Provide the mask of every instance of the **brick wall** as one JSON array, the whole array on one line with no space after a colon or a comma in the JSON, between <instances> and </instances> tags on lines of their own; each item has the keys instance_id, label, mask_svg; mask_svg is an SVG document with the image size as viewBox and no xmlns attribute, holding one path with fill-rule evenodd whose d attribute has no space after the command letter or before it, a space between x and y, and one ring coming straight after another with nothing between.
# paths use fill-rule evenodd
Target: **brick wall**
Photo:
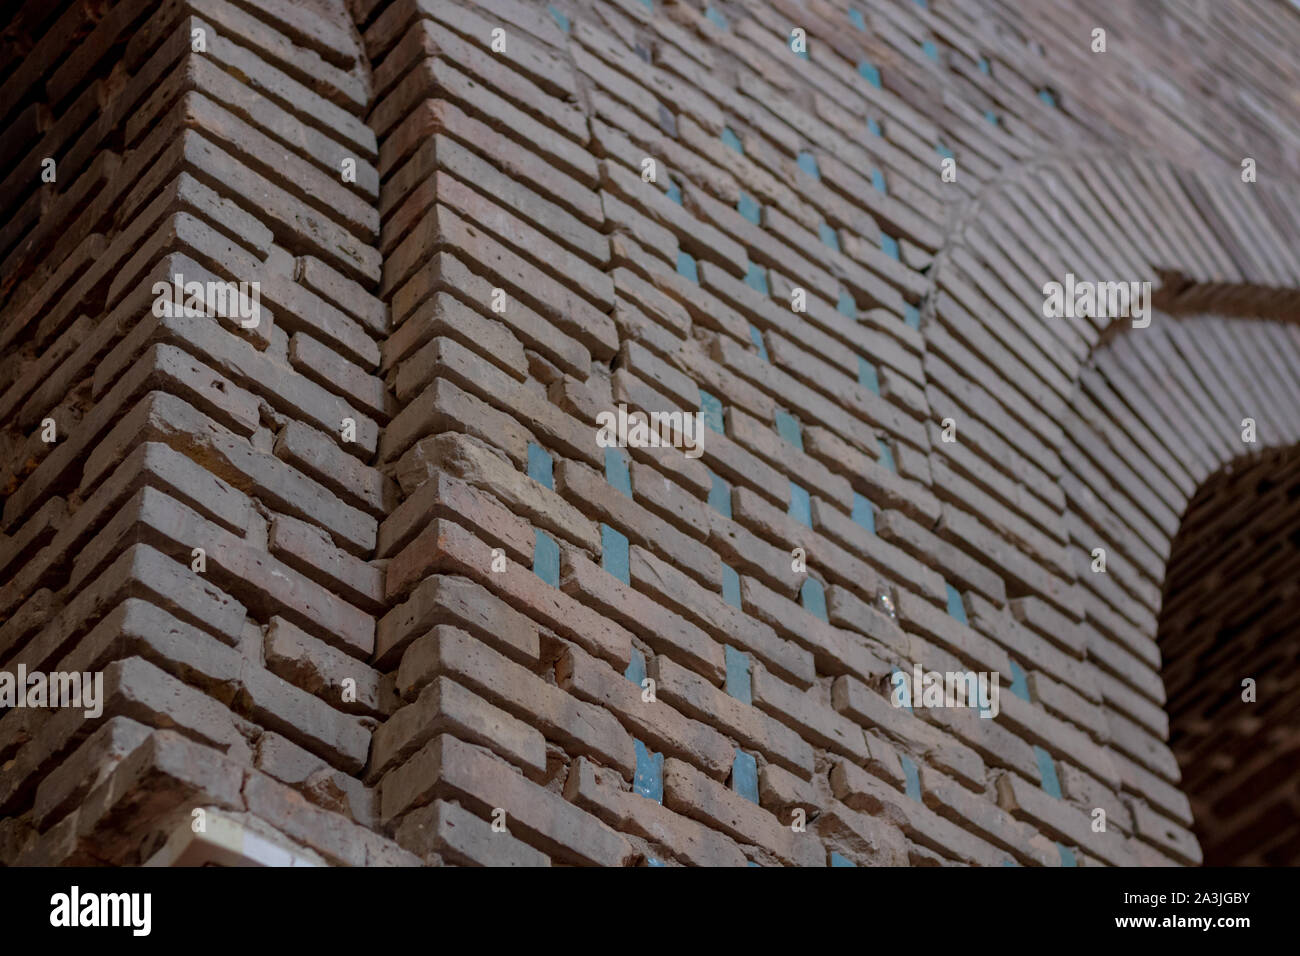
<instances>
[{"instance_id":1,"label":"brick wall","mask_svg":"<svg viewBox=\"0 0 1300 956\"><path fill-rule=\"evenodd\" d=\"M0 51L4 224L0 231L0 391L5 499L0 547L0 668L104 673L104 713L17 706L0 715L0 863L129 863L181 855L200 818L255 835L289 860L348 865L1118 865L1200 862L1207 818L1255 822L1261 809L1189 800L1188 758L1235 744L1195 742L1198 688L1230 708L1242 675L1207 660L1186 601L1209 599L1179 562L1180 527L1223 513L1242 465L1287 489L1298 441L1300 213L1295 107L1271 73L1300 41L1300 17L1282 5L1089 3L834 2L312 0L85 0L20 7ZM1044 318L1044 284L1067 276L1156 287L1150 326L1104 317ZM1000 713L891 703L891 675L913 669L999 674ZM602 447L598 425L620 406L641 413L703 413L698 456L676 447ZM156 281L257 282L261 315L155 314ZM1254 535L1275 535L1283 552L1254 576L1263 594L1285 585L1297 541L1267 518L1295 501L1278 493ZM1238 645L1275 668L1287 610ZM1288 714L1272 706L1238 715L1269 724L1283 753ZM1272 863L1294 858L1294 819L1276 824ZM1220 769L1220 797L1254 770Z\"/></svg>"}]
</instances>

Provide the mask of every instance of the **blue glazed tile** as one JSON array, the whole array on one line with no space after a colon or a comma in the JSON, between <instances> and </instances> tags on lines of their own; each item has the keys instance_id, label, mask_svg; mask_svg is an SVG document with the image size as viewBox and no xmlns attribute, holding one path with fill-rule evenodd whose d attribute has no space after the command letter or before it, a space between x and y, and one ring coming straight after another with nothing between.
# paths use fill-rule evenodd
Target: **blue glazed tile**
<instances>
[{"instance_id":1,"label":"blue glazed tile","mask_svg":"<svg viewBox=\"0 0 1300 956\"><path fill-rule=\"evenodd\" d=\"M747 704L753 704L749 656L728 644L724 646L725 670L726 674L725 689L728 695Z\"/></svg>"},{"instance_id":2,"label":"blue glazed tile","mask_svg":"<svg viewBox=\"0 0 1300 956\"><path fill-rule=\"evenodd\" d=\"M700 408L703 415L703 420L707 427L719 434L725 434L723 405L719 399L700 388Z\"/></svg>"},{"instance_id":3,"label":"blue glazed tile","mask_svg":"<svg viewBox=\"0 0 1300 956\"><path fill-rule=\"evenodd\" d=\"M635 762L635 769L633 785L633 792L661 804L663 800L663 769L664 757L662 753L651 753L642 741L634 738Z\"/></svg>"},{"instance_id":4,"label":"blue glazed tile","mask_svg":"<svg viewBox=\"0 0 1300 956\"><path fill-rule=\"evenodd\" d=\"M731 493L729 485L720 477L711 471L709 471L712 483L708 497L708 504L721 514L730 519L732 515L731 508Z\"/></svg>"},{"instance_id":5,"label":"blue glazed tile","mask_svg":"<svg viewBox=\"0 0 1300 956\"><path fill-rule=\"evenodd\" d=\"M1026 701L1031 701L1031 696L1027 681L1027 677L1025 673L1014 660L1010 660L1011 677L1012 679L1009 689L1015 695Z\"/></svg>"},{"instance_id":6,"label":"blue glazed tile","mask_svg":"<svg viewBox=\"0 0 1300 956\"><path fill-rule=\"evenodd\" d=\"M913 799L918 801L922 801L922 794L918 767L907 755L899 755L906 782L905 787L906 794Z\"/></svg>"},{"instance_id":7,"label":"blue glazed tile","mask_svg":"<svg viewBox=\"0 0 1300 956\"><path fill-rule=\"evenodd\" d=\"M558 587L560 555L558 544L548 535L540 529L535 529L535 547L533 561L533 571L542 580L553 587Z\"/></svg>"},{"instance_id":8,"label":"blue glazed tile","mask_svg":"<svg viewBox=\"0 0 1300 956\"><path fill-rule=\"evenodd\" d=\"M1034 750L1043 790L1051 796L1060 799L1062 795L1058 778L1053 759L1049 753L1041 746L1035 745Z\"/></svg>"},{"instance_id":9,"label":"blue glazed tile","mask_svg":"<svg viewBox=\"0 0 1300 956\"><path fill-rule=\"evenodd\" d=\"M838 252L840 251L840 247L836 231L827 223L823 221L819 225L818 229L819 233L819 237L824 244Z\"/></svg>"},{"instance_id":10,"label":"blue glazed tile","mask_svg":"<svg viewBox=\"0 0 1300 956\"><path fill-rule=\"evenodd\" d=\"M800 428L798 422L788 413L778 408L775 412L775 424L778 434L787 442L802 451L804 450Z\"/></svg>"},{"instance_id":11,"label":"blue glazed tile","mask_svg":"<svg viewBox=\"0 0 1300 956\"><path fill-rule=\"evenodd\" d=\"M743 218L755 225L761 225L761 205L752 197L749 194L742 192L737 205L737 209Z\"/></svg>"},{"instance_id":12,"label":"blue glazed tile","mask_svg":"<svg viewBox=\"0 0 1300 956\"><path fill-rule=\"evenodd\" d=\"M535 444L530 442L527 447L527 472L528 476L549 489L554 490L553 475L553 460L550 454Z\"/></svg>"},{"instance_id":13,"label":"blue glazed tile","mask_svg":"<svg viewBox=\"0 0 1300 956\"><path fill-rule=\"evenodd\" d=\"M632 648L630 656L630 661L624 675L627 679L639 687L646 678L647 674L646 664L644 656L638 649Z\"/></svg>"},{"instance_id":14,"label":"blue glazed tile","mask_svg":"<svg viewBox=\"0 0 1300 956\"><path fill-rule=\"evenodd\" d=\"M857 308L856 303L853 298L847 291L841 290L839 294L837 305L837 311L841 314L849 318L856 320L857 314Z\"/></svg>"},{"instance_id":15,"label":"blue glazed tile","mask_svg":"<svg viewBox=\"0 0 1300 956\"><path fill-rule=\"evenodd\" d=\"M875 529L874 508L869 500L861 494L854 492L854 496L851 517L854 522L868 531L874 533Z\"/></svg>"},{"instance_id":16,"label":"blue glazed tile","mask_svg":"<svg viewBox=\"0 0 1300 956\"><path fill-rule=\"evenodd\" d=\"M725 602L735 608L742 609L742 602L740 580L738 573L731 567L724 563L722 567L722 594Z\"/></svg>"},{"instance_id":17,"label":"blue glazed tile","mask_svg":"<svg viewBox=\"0 0 1300 956\"><path fill-rule=\"evenodd\" d=\"M889 470L896 472L896 467L891 449L888 443L885 439L878 439L878 445L880 452L880 464Z\"/></svg>"},{"instance_id":18,"label":"blue glazed tile","mask_svg":"<svg viewBox=\"0 0 1300 956\"><path fill-rule=\"evenodd\" d=\"M758 778L756 759L751 755L737 749L732 772L732 789L746 799L756 804L759 803Z\"/></svg>"},{"instance_id":19,"label":"blue glazed tile","mask_svg":"<svg viewBox=\"0 0 1300 956\"><path fill-rule=\"evenodd\" d=\"M967 618L961 593L954 587L950 584L946 584L947 592L947 610L949 615L964 625L968 624Z\"/></svg>"},{"instance_id":20,"label":"blue glazed tile","mask_svg":"<svg viewBox=\"0 0 1300 956\"><path fill-rule=\"evenodd\" d=\"M863 387L878 395L879 393L879 384L877 370L874 364L859 356L858 361L858 383Z\"/></svg>"},{"instance_id":21,"label":"blue glazed tile","mask_svg":"<svg viewBox=\"0 0 1300 956\"><path fill-rule=\"evenodd\" d=\"M805 610L824 621L828 621L828 616L824 588L820 581L809 576L805 578L800 591L801 603Z\"/></svg>"},{"instance_id":22,"label":"blue glazed tile","mask_svg":"<svg viewBox=\"0 0 1300 956\"><path fill-rule=\"evenodd\" d=\"M810 507L810 497L808 491L792 481L790 484L791 500L788 512L791 517L808 527L812 526Z\"/></svg>"},{"instance_id":23,"label":"blue glazed tile","mask_svg":"<svg viewBox=\"0 0 1300 956\"><path fill-rule=\"evenodd\" d=\"M861 76L877 88L882 88L881 75L878 68L874 64L864 60L858 64L858 71Z\"/></svg>"},{"instance_id":24,"label":"blue glazed tile","mask_svg":"<svg viewBox=\"0 0 1300 956\"><path fill-rule=\"evenodd\" d=\"M808 175L815 179L820 179L820 171L815 157L810 151L801 151L798 155L797 160L797 164L800 169Z\"/></svg>"},{"instance_id":25,"label":"blue glazed tile","mask_svg":"<svg viewBox=\"0 0 1300 956\"><path fill-rule=\"evenodd\" d=\"M723 143L738 153L744 155L744 148L742 143L739 138L730 127L724 127L721 136Z\"/></svg>"},{"instance_id":26,"label":"blue glazed tile","mask_svg":"<svg viewBox=\"0 0 1300 956\"><path fill-rule=\"evenodd\" d=\"M608 525L601 523L602 552L602 567L610 574L626 585L630 585L629 550L629 541L625 535Z\"/></svg>"},{"instance_id":27,"label":"blue glazed tile","mask_svg":"<svg viewBox=\"0 0 1300 956\"><path fill-rule=\"evenodd\" d=\"M699 283L698 271L696 261L692 256L685 252L679 250L677 262L677 272L684 277L697 284Z\"/></svg>"},{"instance_id":28,"label":"blue glazed tile","mask_svg":"<svg viewBox=\"0 0 1300 956\"><path fill-rule=\"evenodd\" d=\"M621 449L613 447L604 449L604 457L605 475L608 483L617 490L628 497L632 497L629 467L625 456Z\"/></svg>"},{"instance_id":29,"label":"blue glazed tile","mask_svg":"<svg viewBox=\"0 0 1300 956\"><path fill-rule=\"evenodd\" d=\"M765 361L770 361L761 332L756 327L751 324L749 328L751 341L755 346L760 357Z\"/></svg>"}]
</instances>

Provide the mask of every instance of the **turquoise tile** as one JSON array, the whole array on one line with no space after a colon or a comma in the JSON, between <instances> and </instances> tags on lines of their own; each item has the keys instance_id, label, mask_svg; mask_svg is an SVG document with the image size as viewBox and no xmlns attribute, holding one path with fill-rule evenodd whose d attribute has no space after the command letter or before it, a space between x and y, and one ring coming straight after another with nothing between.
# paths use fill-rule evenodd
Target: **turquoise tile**
<instances>
[{"instance_id":1,"label":"turquoise tile","mask_svg":"<svg viewBox=\"0 0 1300 956\"><path fill-rule=\"evenodd\" d=\"M879 122L873 118L868 118L867 124L869 133L877 137L883 137L883 131Z\"/></svg>"},{"instance_id":2,"label":"turquoise tile","mask_svg":"<svg viewBox=\"0 0 1300 956\"><path fill-rule=\"evenodd\" d=\"M654 0L641 0L642 4L651 12L654 12Z\"/></svg>"},{"instance_id":3,"label":"turquoise tile","mask_svg":"<svg viewBox=\"0 0 1300 956\"><path fill-rule=\"evenodd\" d=\"M664 863L653 857L648 857L646 861L647 867L655 868L658 867L667 868L667 864Z\"/></svg>"},{"instance_id":4,"label":"turquoise tile","mask_svg":"<svg viewBox=\"0 0 1300 956\"><path fill-rule=\"evenodd\" d=\"M851 517L854 522L870 532L875 533L874 508L869 500L859 493L854 492L853 503Z\"/></svg>"},{"instance_id":5,"label":"turquoise tile","mask_svg":"<svg viewBox=\"0 0 1300 956\"><path fill-rule=\"evenodd\" d=\"M626 536L609 525L601 523L602 554L602 567L610 574L626 585L630 585L629 554L629 542Z\"/></svg>"},{"instance_id":6,"label":"turquoise tile","mask_svg":"<svg viewBox=\"0 0 1300 956\"><path fill-rule=\"evenodd\" d=\"M1056 844L1061 862L1061 867L1077 867L1077 860L1074 852L1069 848L1058 842Z\"/></svg>"},{"instance_id":7,"label":"turquoise tile","mask_svg":"<svg viewBox=\"0 0 1300 956\"><path fill-rule=\"evenodd\" d=\"M824 221L819 224L818 230L820 239L823 243L837 252L841 251L836 230Z\"/></svg>"},{"instance_id":8,"label":"turquoise tile","mask_svg":"<svg viewBox=\"0 0 1300 956\"><path fill-rule=\"evenodd\" d=\"M815 179L820 179L820 171L815 157L810 151L801 151L798 155L797 160L797 164L800 169L808 175Z\"/></svg>"},{"instance_id":9,"label":"turquoise tile","mask_svg":"<svg viewBox=\"0 0 1300 956\"><path fill-rule=\"evenodd\" d=\"M964 625L968 625L968 622L961 593L952 584L946 584L947 594L947 611L950 616Z\"/></svg>"},{"instance_id":10,"label":"turquoise tile","mask_svg":"<svg viewBox=\"0 0 1300 956\"><path fill-rule=\"evenodd\" d=\"M849 19L858 30L865 32L867 28L865 20L861 12L856 8L850 8L848 12Z\"/></svg>"},{"instance_id":11,"label":"turquoise tile","mask_svg":"<svg viewBox=\"0 0 1300 956\"><path fill-rule=\"evenodd\" d=\"M553 473L553 460L551 455L537 445L530 442L527 447L527 472L528 476L549 489L554 490Z\"/></svg>"},{"instance_id":12,"label":"turquoise tile","mask_svg":"<svg viewBox=\"0 0 1300 956\"><path fill-rule=\"evenodd\" d=\"M832 851L830 855L830 867L851 867L856 868L856 864L846 858L836 851Z\"/></svg>"},{"instance_id":13,"label":"turquoise tile","mask_svg":"<svg viewBox=\"0 0 1300 956\"><path fill-rule=\"evenodd\" d=\"M732 772L732 789L738 794L756 804L759 804L758 777L756 759L751 755L737 749Z\"/></svg>"},{"instance_id":14,"label":"turquoise tile","mask_svg":"<svg viewBox=\"0 0 1300 956\"><path fill-rule=\"evenodd\" d=\"M920 313L918 308L910 304L905 304L904 309L905 324L919 331L920 327Z\"/></svg>"},{"instance_id":15,"label":"turquoise tile","mask_svg":"<svg viewBox=\"0 0 1300 956\"><path fill-rule=\"evenodd\" d=\"M729 25L726 17L710 5L706 9L705 16L720 29L725 30L729 29Z\"/></svg>"},{"instance_id":16,"label":"turquoise tile","mask_svg":"<svg viewBox=\"0 0 1300 956\"><path fill-rule=\"evenodd\" d=\"M769 295L768 283L767 282L766 269L750 261L745 279L746 285L765 296Z\"/></svg>"},{"instance_id":17,"label":"turquoise tile","mask_svg":"<svg viewBox=\"0 0 1300 956\"><path fill-rule=\"evenodd\" d=\"M770 361L761 332L752 324L749 327L751 341L755 346L761 359L765 361Z\"/></svg>"},{"instance_id":18,"label":"turquoise tile","mask_svg":"<svg viewBox=\"0 0 1300 956\"><path fill-rule=\"evenodd\" d=\"M683 204L683 198L680 188L676 182L670 180L665 194L668 198L679 206Z\"/></svg>"},{"instance_id":19,"label":"turquoise tile","mask_svg":"<svg viewBox=\"0 0 1300 956\"><path fill-rule=\"evenodd\" d=\"M791 498L788 515L808 527L812 527L809 492L792 481L790 484Z\"/></svg>"},{"instance_id":20,"label":"turquoise tile","mask_svg":"<svg viewBox=\"0 0 1300 956\"><path fill-rule=\"evenodd\" d=\"M1010 660L1011 683L1008 689L1017 696L1026 701L1031 702L1031 696L1027 681L1027 677L1025 673L1014 660Z\"/></svg>"},{"instance_id":21,"label":"turquoise tile","mask_svg":"<svg viewBox=\"0 0 1300 956\"><path fill-rule=\"evenodd\" d=\"M878 68L874 64L864 60L858 64L858 71L860 75L877 88L882 88L881 75Z\"/></svg>"},{"instance_id":22,"label":"turquoise tile","mask_svg":"<svg viewBox=\"0 0 1300 956\"><path fill-rule=\"evenodd\" d=\"M752 692L749 656L728 644L724 646L725 670L726 674L725 689L728 695L747 704L752 704Z\"/></svg>"},{"instance_id":23,"label":"turquoise tile","mask_svg":"<svg viewBox=\"0 0 1300 956\"><path fill-rule=\"evenodd\" d=\"M991 110L986 110L984 115L987 122L995 126L999 125L999 117Z\"/></svg>"},{"instance_id":24,"label":"turquoise tile","mask_svg":"<svg viewBox=\"0 0 1300 956\"><path fill-rule=\"evenodd\" d=\"M700 409L703 414L704 424L719 434L725 434L723 405L720 400L707 391L700 389Z\"/></svg>"},{"instance_id":25,"label":"turquoise tile","mask_svg":"<svg viewBox=\"0 0 1300 956\"><path fill-rule=\"evenodd\" d=\"M1062 795L1058 778L1053 759L1049 753L1042 746L1034 745L1034 751L1043 789L1051 796L1060 799Z\"/></svg>"},{"instance_id":26,"label":"turquoise tile","mask_svg":"<svg viewBox=\"0 0 1300 956\"><path fill-rule=\"evenodd\" d=\"M631 648L630 661L624 675L627 679L639 687L646 678L647 674L646 662L643 654L635 648Z\"/></svg>"},{"instance_id":27,"label":"turquoise tile","mask_svg":"<svg viewBox=\"0 0 1300 956\"><path fill-rule=\"evenodd\" d=\"M787 442L802 451L804 451L800 427L796 419L784 410L778 409L775 412L775 424L778 434Z\"/></svg>"},{"instance_id":28,"label":"turquoise tile","mask_svg":"<svg viewBox=\"0 0 1300 956\"><path fill-rule=\"evenodd\" d=\"M837 311L848 318L857 320L857 308L856 303L851 295L846 290L840 290L837 306Z\"/></svg>"},{"instance_id":29,"label":"turquoise tile","mask_svg":"<svg viewBox=\"0 0 1300 956\"><path fill-rule=\"evenodd\" d=\"M732 515L731 508L731 490L728 484L720 477L711 471L709 471L712 483L708 498L708 504L725 517L730 519Z\"/></svg>"},{"instance_id":30,"label":"turquoise tile","mask_svg":"<svg viewBox=\"0 0 1300 956\"><path fill-rule=\"evenodd\" d=\"M807 61L810 58L806 48L798 51L794 51L796 55ZM787 43L793 51L793 41L796 35L792 31Z\"/></svg>"},{"instance_id":31,"label":"turquoise tile","mask_svg":"<svg viewBox=\"0 0 1300 956\"><path fill-rule=\"evenodd\" d=\"M744 155L744 148L742 143L739 138L730 127L724 127L721 137L724 144L740 154Z\"/></svg>"},{"instance_id":32,"label":"turquoise tile","mask_svg":"<svg viewBox=\"0 0 1300 956\"><path fill-rule=\"evenodd\" d=\"M917 801L922 801L922 793L918 769L915 763L906 755L900 755L900 759L905 778L905 791L908 796Z\"/></svg>"},{"instance_id":33,"label":"turquoise tile","mask_svg":"<svg viewBox=\"0 0 1300 956\"><path fill-rule=\"evenodd\" d=\"M679 250L677 262L677 272L684 277L697 284L699 283L698 271L696 261L692 256L685 252Z\"/></svg>"},{"instance_id":34,"label":"turquoise tile","mask_svg":"<svg viewBox=\"0 0 1300 956\"><path fill-rule=\"evenodd\" d=\"M761 214L762 206L752 197L748 193L741 192L737 207L738 212L747 220L756 226L761 225Z\"/></svg>"},{"instance_id":35,"label":"turquoise tile","mask_svg":"<svg viewBox=\"0 0 1300 956\"><path fill-rule=\"evenodd\" d=\"M1038 92L1039 98L1050 107L1055 108L1057 105L1055 97L1051 90L1047 89L1043 89Z\"/></svg>"},{"instance_id":36,"label":"turquoise tile","mask_svg":"<svg viewBox=\"0 0 1300 956\"><path fill-rule=\"evenodd\" d=\"M936 45L932 40L926 39L921 46L926 56L937 62L939 58L939 53Z\"/></svg>"},{"instance_id":37,"label":"turquoise tile","mask_svg":"<svg viewBox=\"0 0 1300 956\"><path fill-rule=\"evenodd\" d=\"M878 395L880 391L877 370L873 364L859 355L858 360L858 384Z\"/></svg>"},{"instance_id":38,"label":"turquoise tile","mask_svg":"<svg viewBox=\"0 0 1300 956\"><path fill-rule=\"evenodd\" d=\"M801 586L800 593L801 603L805 610L822 620L828 622L828 615L824 588L821 582L808 575Z\"/></svg>"},{"instance_id":39,"label":"turquoise tile","mask_svg":"<svg viewBox=\"0 0 1300 956\"><path fill-rule=\"evenodd\" d=\"M560 553L558 544L547 534L539 529L535 529L535 547L533 559L533 571L542 580L554 587L559 587L559 575Z\"/></svg>"},{"instance_id":40,"label":"turquoise tile","mask_svg":"<svg viewBox=\"0 0 1300 956\"><path fill-rule=\"evenodd\" d=\"M731 567L723 562L722 567L722 595L725 602L737 609L742 609L742 603L740 579L738 573Z\"/></svg>"},{"instance_id":41,"label":"turquoise tile","mask_svg":"<svg viewBox=\"0 0 1300 956\"><path fill-rule=\"evenodd\" d=\"M955 154L944 144L941 143L936 145L936 150L942 157L950 159L955 158Z\"/></svg>"},{"instance_id":42,"label":"turquoise tile","mask_svg":"<svg viewBox=\"0 0 1300 956\"><path fill-rule=\"evenodd\" d=\"M911 714L913 711L911 696L911 686L912 676L901 670L896 668L891 672L890 693L891 706L901 683L903 705Z\"/></svg>"},{"instance_id":43,"label":"turquoise tile","mask_svg":"<svg viewBox=\"0 0 1300 956\"><path fill-rule=\"evenodd\" d=\"M605 475L608 483L620 492L630 498L633 496L628 463L625 454L621 449L614 447L604 449L604 457Z\"/></svg>"},{"instance_id":44,"label":"turquoise tile","mask_svg":"<svg viewBox=\"0 0 1300 956\"><path fill-rule=\"evenodd\" d=\"M548 10L555 21L563 32L567 34L571 31L571 25L567 16L553 5L548 5Z\"/></svg>"},{"instance_id":45,"label":"turquoise tile","mask_svg":"<svg viewBox=\"0 0 1300 956\"><path fill-rule=\"evenodd\" d=\"M634 738L635 766L633 792L661 804L663 800L663 771L664 755L660 753L651 753L642 741Z\"/></svg>"},{"instance_id":46,"label":"turquoise tile","mask_svg":"<svg viewBox=\"0 0 1300 956\"><path fill-rule=\"evenodd\" d=\"M881 237L881 247L883 252L892 259L899 260L900 254L898 241L893 237L882 232Z\"/></svg>"},{"instance_id":47,"label":"turquoise tile","mask_svg":"<svg viewBox=\"0 0 1300 956\"><path fill-rule=\"evenodd\" d=\"M878 168L873 168L871 172L872 183L874 188L882 194L887 195L888 191L883 172Z\"/></svg>"},{"instance_id":48,"label":"turquoise tile","mask_svg":"<svg viewBox=\"0 0 1300 956\"><path fill-rule=\"evenodd\" d=\"M880 452L880 456L879 461L881 465L891 471L896 472L896 466L891 449L887 441L883 438L878 440L878 445Z\"/></svg>"},{"instance_id":49,"label":"turquoise tile","mask_svg":"<svg viewBox=\"0 0 1300 956\"><path fill-rule=\"evenodd\" d=\"M987 76L991 76L991 65L987 58L981 55L978 62L978 68L981 73Z\"/></svg>"}]
</instances>

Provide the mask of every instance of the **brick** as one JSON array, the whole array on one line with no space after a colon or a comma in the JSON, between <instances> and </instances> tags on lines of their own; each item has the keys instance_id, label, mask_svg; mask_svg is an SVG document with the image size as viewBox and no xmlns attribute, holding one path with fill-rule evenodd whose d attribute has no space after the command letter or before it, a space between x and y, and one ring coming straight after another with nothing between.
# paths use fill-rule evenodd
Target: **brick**
<instances>
[{"instance_id":1,"label":"brick","mask_svg":"<svg viewBox=\"0 0 1300 956\"><path fill-rule=\"evenodd\" d=\"M533 844L556 859L577 864L620 866L629 863L633 851L624 839L596 819L517 774L499 760L445 734L434 738L411 760L385 778L382 787L383 819L390 820L433 799L451 795L472 811L487 816L495 806L506 810L507 831Z\"/></svg>"},{"instance_id":2,"label":"brick","mask_svg":"<svg viewBox=\"0 0 1300 956\"><path fill-rule=\"evenodd\" d=\"M455 627L440 625L413 644L404 656L398 672L397 687L405 697L432 677L448 676L512 714L542 729L545 734L570 748L586 754L630 778L635 765L632 739L609 712L578 700Z\"/></svg>"}]
</instances>

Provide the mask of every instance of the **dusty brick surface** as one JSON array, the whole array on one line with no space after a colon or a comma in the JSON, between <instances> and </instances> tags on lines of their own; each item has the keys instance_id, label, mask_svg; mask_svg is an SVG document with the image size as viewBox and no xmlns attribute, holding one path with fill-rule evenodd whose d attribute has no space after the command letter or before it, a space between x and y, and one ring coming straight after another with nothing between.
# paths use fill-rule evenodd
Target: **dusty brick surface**
<instances>
[{"instance_id":1,"label":"dusty brick surface","mask_svg":"<svg viewBox=\"0 0 1300 956\"><path fill-rule=\"evenodd\" d=\"M1294 54L1300 19L1283 6L1047 2L1034 17L1006 2L748 4L387 0L70 2L13 17L0 49L0 667L103 673L105 709L0 708L0 864L137 863L196 807L218 807L274 842L331 865L1003 865L1296 862L1294 727L1267 705L1236 722L1204 720L1205 669L1270 647L1296 618L1295 447L1300 438L1299 239L1295 109L1258 70ZM1146 328L1100 316L1045 317L1043 285L1069 274L1100 282L1151 281L1159 299ZM914 669L1000 678L998 714L895 697L894 676ZM673 416L666 446L605 447L598 426L618 412ZM1093 70L1086 38L1093 21L1109 26L1114 70ZM173 314L154 305L176 276L209 286ZM1253 618L1242 595L1273 587L1284 599ZM258 321L235 310L241 282L258 290ZM1243 527L1264 557L1250 564L1231 543ZM1243 182L1237 143L1247 139L1260 173ZM1248 121L1236 94L1279 123ZM1239 635L1225 651L1201 624Z\"/></svg>"}]
</instances>

